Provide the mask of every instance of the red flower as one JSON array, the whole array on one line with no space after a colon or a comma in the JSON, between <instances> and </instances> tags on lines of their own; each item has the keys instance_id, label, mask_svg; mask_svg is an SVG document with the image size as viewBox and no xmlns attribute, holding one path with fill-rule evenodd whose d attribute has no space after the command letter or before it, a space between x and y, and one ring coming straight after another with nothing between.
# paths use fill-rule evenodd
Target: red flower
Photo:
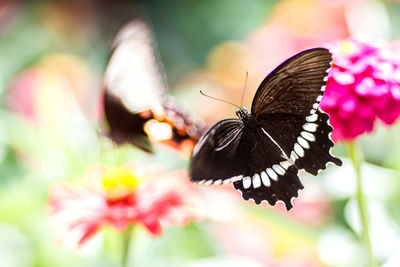
<instances>
[{"instance_id":1,"label":"red flower","mask_svg":"<svg viewBox=\"0 0 400 267\"><path fill-rule=\"evenodd\" d=\"M332 137L335 141L342 140L351 140L364 133L372 131L374 124L378 118L386 124L391 125L396 121L400 114L400 62L387 47L380 47L355 40L346 40L334 44L331 49L334 58L327 85L324 97L321 103L321 108L330 115L330 121L334 129Z\"/></svg>"},{"instance_id":2,"label":"red flower","mask_svg":"<svg viewBox=\"0 0 400 267\"><path fill-rule=\"evenodd\" d=\"M69 241L75 244L81 245L105 226L110 225L120 231L125 230L129 223L143 225L152 235L159 235L162 231L162 226L170 226L175 225L182 226L193 220L199 219L199 204L196 193L188 179L187 172L179 169L165 174L157 165L142 166L135 163L119 168L108 168L100 166L94 166L88 169L89 184L83 185L75 185L67 183L56 183L50 189L48 204L51 216L57 228L60 240Z\"/></svg>"}]
</instances>

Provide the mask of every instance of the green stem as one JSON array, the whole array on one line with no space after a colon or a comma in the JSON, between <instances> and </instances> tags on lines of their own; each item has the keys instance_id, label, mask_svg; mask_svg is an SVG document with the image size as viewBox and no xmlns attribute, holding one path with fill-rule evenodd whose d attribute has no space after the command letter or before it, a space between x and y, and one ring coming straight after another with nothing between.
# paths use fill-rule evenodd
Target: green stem
<instances>
[{"instance_id":1,"label":"green stem","mask_svg":"<svg viewBox=\"0 0 400 267\"><path fill-rule=\"evenodd\" d=\"M361 175L360 170L362 158L360 151L355 142L349 142L346 147L348 156L351 158L354 168L356 176L357 184L357 200L359 212L360 217L362 226L362 239L367 250L369 258L369 266L373 267L377 266L376 263L371 243L369 231L369 218L366 200L363 190L361 182Z\"/></svg>"},{"instance_id":2,"label":"green stem","mask_svg":"<svg viewBox=\"0 0 400 267\"><path fill-rule=\"evenodd\" d=\"M122 267L128 267L129 262L129 258L130 252L129 254L130 248L130 244L133 230L133 226L131 223L123 233L122 239L123 243L122 252Z\"/></svg>"}]
</instances>

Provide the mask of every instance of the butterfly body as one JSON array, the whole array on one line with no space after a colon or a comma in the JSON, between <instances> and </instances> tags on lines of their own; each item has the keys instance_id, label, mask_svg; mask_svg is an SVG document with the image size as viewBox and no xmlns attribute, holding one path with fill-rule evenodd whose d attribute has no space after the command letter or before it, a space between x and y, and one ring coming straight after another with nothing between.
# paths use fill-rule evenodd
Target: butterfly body
<instances>
[{"instance_id":1,"label":"butterfly body","mask_svg":"<svg viewBox=\"0 0 400 267\"><path fill-rule=\"evenodd\" d=\"M244 108L240 108L235 112L239 119L228 119L218 122L207 131L193 150L190 166L190 174L192 181L199 183L214 184L233 182L235 188L242 193L242 197L247 200L252 199L258 204L265 201L273 205L279 200L283 201L289 210L292 206L292 199L298 195L298 190L304 188L296 174L301 168L315 176L329 161L341 166L341 161L330 154L330 148L334 145L328 136L333 129L328 123L329 116L319 109L319 104L324 92L331 59L331 55L327 49L321 48L316 48L301 52L284 62L265 78L259 87L253 100L250 113Z\"/></svg>"},{"instance_id":2,"label":"butterfly body","mask_svg":"<svg viewBox=\"0 0 400 267\"><path fill-rule=\"evenodd\" d=\"M242 108L237 109L236 114L238 117L240 119L245 122L246 121L250 119L251 117L250 111L249 113L246 108L242 107Z\"/></svg>"}]
</instances>

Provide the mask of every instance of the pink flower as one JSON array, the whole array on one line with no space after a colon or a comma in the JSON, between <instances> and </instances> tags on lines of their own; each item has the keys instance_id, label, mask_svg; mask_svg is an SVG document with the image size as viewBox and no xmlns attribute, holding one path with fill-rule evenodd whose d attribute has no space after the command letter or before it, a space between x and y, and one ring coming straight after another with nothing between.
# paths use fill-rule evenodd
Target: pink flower
<instances>
[{"instance_id":1,"label":"pink flower","mask_svg":"<svg viewBox=\"0 0 400 267\"><path fill-rule=\"evenodd\" d=\"M333 44L330 48L333 54L333 64L329 76L324 97L321 103L321 108L330 115L330 121L334 129L331 137L336 141L347 140L351 140L364 133L371 132L377 119L379 119L387 125L391 125L396 121L400 114L400 62L389 49L388 47L380 47L376 46L356 40L350 39Z\"/></svg>"},{"instance_id":2,"label":"pink flower","mask_svg":"<svg viewBox=\"0 0 400 267\"><path fill-rule=\"evenodd\" d=\"M162 226L182 226L193 220L200 220L199 209L199 204L196 192L189 181L186 171L180 170L164 173L157 164L144 166L135 163L118 168L108 168L101 166L94 166L88 169L87 175L88 179L87 185L77 185L61 182L54 184L50 189L48 203L50 215L56 226L60 241L81 245L107 225L115 228L120 231L124 231L130 223L142 225L153 235L160 235L162 231Z\"/></svg>"},{"instance_id":3,"label":"pink flower","mask_svg":"<svg viewBox=\"0 0 400 267\"><path fill-rule=\"evenodd\" d=\"M10 87L9 92L7 99L8 104L11 110L25 118L29 121L33 123L38 123L38 116L35 104L36 100L36 85L38 81L39 77L41 73L37 70L33 69L29 69L18 75L18 77L12 83Z\"/></svg>"},{"instance_id":4,"label":"pink flower","mask_svg":"<svg viewBox=\"0 0 400 267\"><path fill-rule=\"evenodd\" d=\"M11 111L35 125L48 124L54 124L54 121L64 121L71 118L71 113L75 113L85 111L88 115L93 116L92 106L96 102L91 91L92 76L87 66L81 58L68 54L48 54L37 62L32 66L15 75L10 84L7 90L7 105Z\"/></svg>"}]
</instances>

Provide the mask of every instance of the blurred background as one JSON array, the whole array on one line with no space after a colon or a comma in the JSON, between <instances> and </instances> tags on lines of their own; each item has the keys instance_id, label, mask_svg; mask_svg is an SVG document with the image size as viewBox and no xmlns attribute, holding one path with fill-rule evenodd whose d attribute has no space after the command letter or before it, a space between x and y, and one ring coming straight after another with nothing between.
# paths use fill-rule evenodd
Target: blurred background
<instances>
[{"instance_id":1,"label":"blurred background","mask_svg":"<svg viewBox=\"0 0 400 267\"><path fill-rule=\"evenodd\" d=\"M117 232L107 228L81 249L56 244L47 210L48 186L57 181L81 181L87 166L101 161L104 156L102 148L109 142L99 135L99 125L102 120L100 94L103 74L109 57L112 38L123 24L138 15L147 19L154 30L159 54L165 69L170 92L181 105L209 124L228 117L234 117L235 107L199 95L200 89L213 96L239 104L247 70L249 76L243 105L249 107L257 86L270 71L286 58L304 49L355 36L378 42L389 41L400 55L400 1L391 0L286 0L280 1L250 0L246 1L232 0L109 1L105 0L83 1L33 1L1 0L0 5L0 177L0 267L47 266L119 266L120 245L116 240ZM288 213L280 202L274 207L264 204L258 206L242 200L241 195L229 186L197 187L205 208L204 220L181 227L166 228L160 237L152 237L144 230L137 230L132 246L132 266L366 266L365 254L359 241L360 223L354 198L356 187L352 166L345 156L343 145L338 143L332 154L342 157L343 167L330 166L316 177L301 172L300 177L305 187L295 201L295 207ZM398 122L391 129L379 124L371 134L360 138L365 160L362 171L371 217L370 225L372 244L376 257L382 266L400 266L400 126ZM146 154L130 146L122 148L123 162L138 158L144 162L156 162L168 170L188 167L188 160L162 150L153 155Z\"/></svg>"}]
</instances>

